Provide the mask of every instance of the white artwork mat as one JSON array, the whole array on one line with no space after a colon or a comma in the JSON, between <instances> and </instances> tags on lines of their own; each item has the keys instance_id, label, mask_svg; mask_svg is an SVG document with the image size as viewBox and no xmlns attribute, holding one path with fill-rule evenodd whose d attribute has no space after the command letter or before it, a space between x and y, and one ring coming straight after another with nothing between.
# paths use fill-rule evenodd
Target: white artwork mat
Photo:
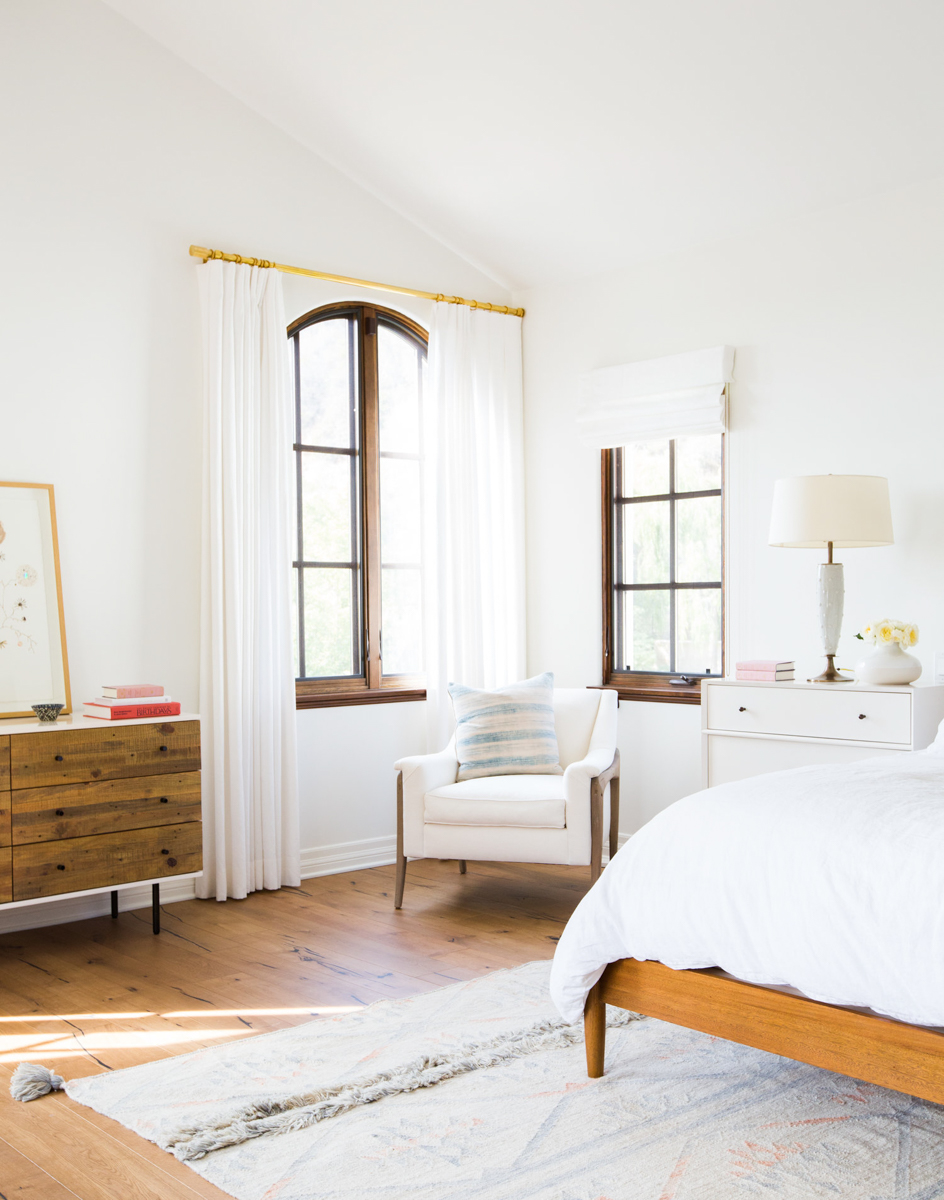
<instances>
[{"instance_id":1,"label":"white artwork mat","mask_svg":"<svg viewBox=\"0 0 944 1200\"><path fill-rule=\"evenodd\" d=\"M52 701L68 704L63 630L61 630L51 488L8 485L0 487L0 717L28 712L33 704Z\"/></svg>"}]
</instances>

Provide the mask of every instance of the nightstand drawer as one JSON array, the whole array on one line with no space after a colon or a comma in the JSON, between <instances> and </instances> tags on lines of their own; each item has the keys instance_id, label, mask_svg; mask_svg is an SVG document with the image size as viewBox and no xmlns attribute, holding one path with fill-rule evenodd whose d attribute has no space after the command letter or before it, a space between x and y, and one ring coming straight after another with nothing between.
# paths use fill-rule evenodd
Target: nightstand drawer
<instances>
[{"instance_id":1,"label":"nightstand drawer","mask_svg":"<svg viewBox=\"0 0 944 1200\"><path fill-rule=\"evenodd\" d=\"M199 721L167 721L155 724L119 725L103 722L102 728L46 731L34 734L13 734L10 739L10 763L13 789L26 788L176 772L196 771L200 769L200 740Z\"/></svg>"},{"instance_id":2,"label":"nightstand drawer","mask_svg":"<svg viewBox=\"0 0 944 1200\"><path fill-rule=\"evenodd\" d=\"M882 692L858 690L841 691L842 685L824 685L820 689L800 688L793 690L787 685L771 687L733 686L708 686L707 729L872 742L897 743L907 745L911 743L911 694L904 692Z\"/></svg>"},{"instance_id":3,"label":"nightstand drawer","mask_svg":"<svg viewBox=\"0 0 944 1200\"><path fill-rule=\"evenodd\" d=\"M17 790L13 794L12 842L16 845L102 834L134 829L177 824L201 819L200 772L146 776L139 779L124 779ZM2 793L0 793L0 845L2 841Z\"/></svg>"},{"instance_id":4,"label":"nightstand drawer","mask_svg":"<svg viewBox=\"0 0 944 1200\"><path fill-rule=\"evenodd\" d=\"M196 821L158 829L146 829L13 847L13 889L16 901L177 875L200 871L202 864L202 825Z\"/></svg>"}]
</instances>

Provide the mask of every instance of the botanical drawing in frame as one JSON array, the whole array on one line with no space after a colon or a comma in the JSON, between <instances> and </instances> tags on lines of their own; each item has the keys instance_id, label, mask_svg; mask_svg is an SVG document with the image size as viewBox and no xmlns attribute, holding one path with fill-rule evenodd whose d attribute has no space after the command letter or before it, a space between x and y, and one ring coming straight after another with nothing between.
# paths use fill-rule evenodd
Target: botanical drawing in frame
<instances>
[{"instance_id":1,"label":"botanical drawing in frame","mask_svg":"<svg viewBox=\"0 0 944 1200\"><path fill-rule=\"evenodd\" d=\"M63 703L65 713L72 712L63 612L53 485L0 481L0 718L32 716L31 705L49 701Z\"/></svg>"}]
</instances>

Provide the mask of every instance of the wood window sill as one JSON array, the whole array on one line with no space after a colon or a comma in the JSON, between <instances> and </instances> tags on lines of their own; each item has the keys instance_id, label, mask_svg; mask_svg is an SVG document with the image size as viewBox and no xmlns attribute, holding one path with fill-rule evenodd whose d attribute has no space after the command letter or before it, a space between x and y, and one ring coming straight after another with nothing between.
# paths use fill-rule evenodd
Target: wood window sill
<instances>
[{"instance_id":1,"label":"wood window sill","mask_svg":"<svg viewBox=\"0 0 944 1200\"><path fill-rule=\"evenodd\" d=\"M666 681L611 681L603 685L596 685L603 690L613 690L617 692L619 700L697 705L701 704L701 691L700 682L690 685L673 685Z\"/></svg>"},{"instance_id":2,"label":"wood window sill","mask_svg":"<svg viewBox=\"0 0 944 1200\"><path fill-rule=\"evenodd\" d=\"M362 688L343 691L304 692L296 691L296 710L315 708L386 703L422 701L426 699L426 688L391 688L374 689Z\"/></svg>"}]
</instances>

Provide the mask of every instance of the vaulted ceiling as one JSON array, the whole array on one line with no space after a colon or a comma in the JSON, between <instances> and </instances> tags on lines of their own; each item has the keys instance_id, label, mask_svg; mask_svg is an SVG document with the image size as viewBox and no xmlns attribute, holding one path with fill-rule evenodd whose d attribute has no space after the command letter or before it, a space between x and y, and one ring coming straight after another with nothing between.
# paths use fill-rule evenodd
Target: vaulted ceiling
<instances>
[{"instance_id":1,"label":"vaulted ceiling","mask_svg":"<svg viewBox=\"0 0 944 1200\"><path fill-rule=\"evenodd\" d=\"M525 286L597 274L820 208L944 174L944 5L932 0L478 0L105 0L111 7L268 119L503 283Z\"/></svg>"}]
</instances>

